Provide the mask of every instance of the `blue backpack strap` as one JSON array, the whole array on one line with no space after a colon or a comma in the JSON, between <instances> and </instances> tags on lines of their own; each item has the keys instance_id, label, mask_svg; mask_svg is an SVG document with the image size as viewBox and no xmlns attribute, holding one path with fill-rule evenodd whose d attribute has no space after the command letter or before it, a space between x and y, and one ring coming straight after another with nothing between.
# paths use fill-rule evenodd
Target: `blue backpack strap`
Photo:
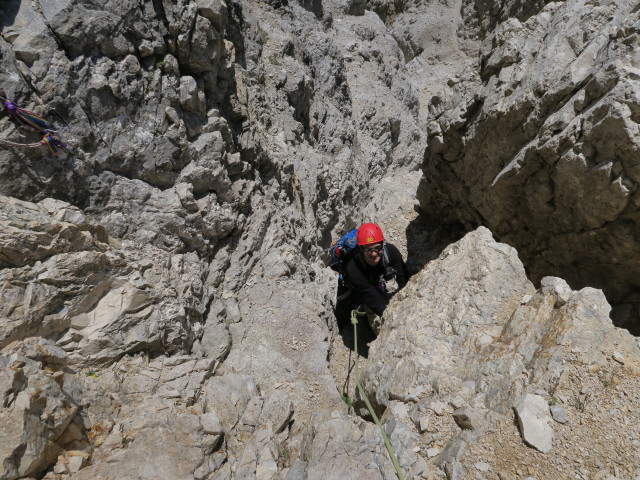
<instances>
[{"instance_id":1,"label":"blue backpack strap","mask_svg":"<svg viewBox=\"0 0 640 480\"><path fill-rule=\"evenodd\" d=\"M330 254L330 262L329 266L335 271L341 274L343 273L343 262L353 251L357 245L356 237L357 229L352 229L340 238L328 249Z\"/></svg>"}]
</instances>

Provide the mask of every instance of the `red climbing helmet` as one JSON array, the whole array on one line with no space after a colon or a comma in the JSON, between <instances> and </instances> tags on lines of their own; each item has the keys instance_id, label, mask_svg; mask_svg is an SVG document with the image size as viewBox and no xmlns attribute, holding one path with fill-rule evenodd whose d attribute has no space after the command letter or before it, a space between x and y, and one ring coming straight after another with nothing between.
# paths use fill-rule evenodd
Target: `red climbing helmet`
<instances>
[{"instance_id":1,"label":"red climbing helmet","mask_svg":"<svg viewBox=\"0 0 640 480\"><path fill-rule=\"evenodd\" d=\"M358 246L359 246L377 243L384 241L384 237L383 233L381 229L378 225L371 223L365 223L357 230L356 237L356 242Z\"/></svg>"}]
</instances>

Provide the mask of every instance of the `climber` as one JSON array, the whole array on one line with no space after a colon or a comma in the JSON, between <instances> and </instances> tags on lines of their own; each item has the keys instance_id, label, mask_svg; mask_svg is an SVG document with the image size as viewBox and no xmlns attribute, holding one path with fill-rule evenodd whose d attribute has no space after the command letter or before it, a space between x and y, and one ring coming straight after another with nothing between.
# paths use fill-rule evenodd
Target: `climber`
<instances>
[{"instance_id":1,"label":"climber","mask_svg":"<svg viewBox=\"0 0 640 480\"><path fill-rule=\"evenodd\" d=\"M391 296L387 289L387 282L394 278L397 284L398 290L405 286L409 278L409 274L407 268L400 252L394 245L385 241L382 230L378 225L371 223L365 223L356 231L356 247L351 255L344 262L343 276L344 280L339 288L338 294L339 302L346 302L351 305L363 304L367 311L370 323L375 333L379 332L379 319L386 307Z\"/></svg>"}]
</instances>

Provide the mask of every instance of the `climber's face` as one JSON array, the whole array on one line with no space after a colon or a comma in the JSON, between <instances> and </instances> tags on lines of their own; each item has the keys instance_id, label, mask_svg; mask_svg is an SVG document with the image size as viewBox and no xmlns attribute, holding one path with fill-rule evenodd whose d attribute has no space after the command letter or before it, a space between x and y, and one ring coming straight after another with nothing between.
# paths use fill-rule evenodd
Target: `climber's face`
<instances>
[{"instance_id":1,"label":"climber's face","mask_svg":"<svg viewBox=\"0 0 640 480\"><path fill-rule=\"evenodd\" d=\"M379 243L360 247L363 254L364 259L367 264L371 266L376 266L380 261L382 257L383 251L383 246L381 242Z\"/></svg>"}]
</instances>

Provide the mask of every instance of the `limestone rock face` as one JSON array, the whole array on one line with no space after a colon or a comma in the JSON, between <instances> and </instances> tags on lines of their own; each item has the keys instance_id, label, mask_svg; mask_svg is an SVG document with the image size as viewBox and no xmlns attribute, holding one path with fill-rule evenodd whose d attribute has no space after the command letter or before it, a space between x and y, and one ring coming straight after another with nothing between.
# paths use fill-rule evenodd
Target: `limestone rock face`
<instances>
[{"instance_id":1,"label":"limestone rock face","mask_svg":"<svg viewBox=\"0 0 640 480\"><path fill-rule=\"evenodd\" d=\"M21 267L57 254L89 250L100 249L100 243L106 241L106 232L99 226L89 222L79 209L67 204L50 199L37 206L30 203L3 196L0 199L1 218L0 267Z\"/></svg>"},{"instance_id":2,"label":"limestone rock face","mask_svg":"<svg viewBox=\"0 0 640 480\"><path fill-rule=\"evenodd\" d=\"M423 183L420 198L422 209L463 222L469 229L484 224L501 240L517 248L536 282L548 274L563 277L575 288L586 286L601 288L615 304L624 304L615 315L632 327L640 267L638 252L638 170L636 158L638 132L634 114L638 108L635 39L638 13L634 2L600 3L581 15L582 2L553 2L527 18L508 18L483 39L477 73L451 83L451 90L459 92L449 103L438 97L432 103L434 116L429 125L429 146L425 155Z\"/></svg>"},{"instance_id":3,"label":"limestone rock face","mask_svg":"<svg viewBox=\"0 0 640 480\"><path fill-rule=\"evenodd\" d=\"M364 478L395 478L381 435L353 391L353 353L343 344L334 316L336 277L319 259L331 240L364 221L375 221L408 258L415 279L393 299L368 359L360 359L367 387L406 478L460 478L471 469L507 479L524 471L519 458L540 469L540 478L554 478L560 457L531 456L510 415L515 401L531 393L566 411L553 425L553 447L547 454L579 459L582 445L566 432L594 440L602 458L584 463L591 471L632 467L640 426L629 405L638 405L636 347L628 335L610 326L608 305L599 289L573 290L561 277L543 277L536 292L513 248L495 241L487 229L478 230L433 261L452 238L444 209L419 214L415 196L427 141L424 120L446 122L448 101L467 102L469 89L503 88L493 76L535 49L545 51L541 33L561 10L580 28L592 21L582 40L600 39L598 27L628 15L620 34L606 41L614 49L632 42L633 14L625 5L578 16L575 2L460 2L173 0L6 0L0 3L0 94L49 119L69 144L56 158L49 155L38 134L18 128L4 115L0 126L0 478L86 479L285 480ZM595 55L585 42L595 74L584 86L587 103L609 86L609 51ZM605 228L626 200L599 184ZM600 115L584 103L585 127L596 129ZM557 94L543 103L540 112L566 108ZM625 434L607 438L603 425L623 426ZM463 147L447 140L444 156L462 153ZM519 32L529 32L538 43L522 47ZM620 73L633 61L621 56L613 71ZM438 150L438 136L431 135L430 152ZM484 74L476 69L482 46Z\"/></svg>"},{"instance_id":4,"label":"limestone rock face","mask_svg":"<svg viewBox=\"0 0 640 480\"><path fill-rule=\"evenodd\" d=\"M430 425L439 425L440 441L448 445L439 460L443 468L451 472L458 471L465 450L459 445L471 443L488 427L510 419L510 409L515 408L520 416L524 441L547 454L552 448L552 424L548 398L566 389L571 390L588 375L587 368L594 372L615 366L614 352L620 348L633 359L628 371L634 376L640 363L640 353L635 340L626 330L614 328L608 316L610 309L601 291L589 288L573 292L562 279L547 277L538 291L534 290L514 249L494 241L488 229L480 227L443 251L440 257L426 266L394 299L386 311L382 330L378 339L371 347L363 378L368 395L381 408L397 408L398 403L407 405L404 421L412 417L421 430L434 431ZM579 438L575 442L586 447L592 438ZM547 399L533 392L543 391ZM529 396L537 401L530 406ZM443 417L452 419L443 423Z\"/></svg>"},{"instance_id":5,"label":"limestone rock face","mask_svg":"<svg viewBox=\"0 0 640 480\"><path fill-rule=\"evenodd\" d=\"M51 342L40 337L33 337L21 342L14 342L1 350L0 355L0 435L1 441L0 456L0 474L2 478L13 479L39 475L54 463L59 454L67 450L89 450L89 444L81 410L83 402L89 395L82 399L74 394L74 381L60 369L66 364L65 352Z\"/></svg>"},{"instance_id":6,"label":"limestone rock face","mask_svg":"<svg viewBox=\"0 0 640 480\"><path fill-rule=\"evenodd\" d=\"M307 441L305 455L308 463L307 468L307 479L328 479L335 480L347 478L368 478L385 479L394 477L395 473L390 461L385 458L384 445L380 441L381 437L375 425L352 421L342 416L334 415L333 417L321 422L316 422L316 426ZM395 444L399 447L399 462L402 466L404 471L421 475L424 461L407 447L418 440L414 434L403 440L391 434Z\"/></svg>"},{"instance_id":7,"label":"limestone rock face","mask_svg":"<svg viewBox=\"0 0 640 480\"><path fill-rule=\"evenodd\" d=\"M112 363L126 353L144 349L149 351L178 352L189 349L200 329L207 300L203 264L195 254L175 255L150 247L147 254L140 255L139 247L127 246L114 247L103 227L89 220L72 206L60 201L46 200L37 205L0 196L0 216L3 225L0 250L6 268L0 270L3 321L0 327L0 346L35 335L56 338L58 343L69 355L68 361L91 365Z\"/></svg>"},{"instance_id":8,"label":"limestone rock face","mask_svg":"<svg viewBox=\"0 0 640 480\"><path fill-rule=\"evenodd\" d=\"M230 3L208 0L109 3L64 0L25 2L2 2L0 93L54 122L70 146L53 160L42 148L4 148L0 152L0 312L0 346L45 337L64 353L63 368L83 409L82 432L88 443L37 450L32 471L49 479L70 478L271 478L310 469L327 472L324 458L302 455L313 415L319 410L346 412L327 366L335 277L315 260L334 234L360 221L372 188L388 172L417 170L426 142L417 118L417 97L403 67L402 52L377 15L364 11L364 3ZM3 138L20 143L38 142L38 134L19 131L3 117ZM370 447L363 455L390 471L373 429L369 428ZM85 391L89 386L104 388L115 406L113 412ZM7 456L18 461L25 441L6 444ZM154 444L170 449L163 462L155 462ZM355 435L363 422L344 419ZM413 453L406 465L422 465ZM352 463L357 463L361 451L354 447Z\"/></svg>"},{"instance_id":9,"label":"limestone rock face","mask_svg":"<svg viewBox=\"0 0 640 480\"><path fill-rule=\"evenodd\" d=\"M523 297L534 292L514 249L494 241L488 229L480 228L444 251L438 260L431 263L411 280L410 284L398 294L386 313L383 330L389 332L384 341L374 345L364 377L366 386L376 393L376 403L387 404L390 400L411 401L430 395L435 391L454 395L463 390L465 381L478 377L471 372L475 368L484 368L471 352L488 348L499 339L515 308ZM491 403L500 405L502 412L510 408L510 398L492 398ZM502 373L496 372L495 381L487 382L487 386L501 381ZM510 389L495 389L502 395ZM404 304L403 300L410 297L412 302ZM473 397L466 400L472 405Z\"/></svg>"},{"instance_id":10,"label":"limestone rock face","mask_svg":"<svg viewBox=\"0 0 640 480\"><path fill-rule=\"evenodd\" d=\"M109 455L110 465L107 469L100 460L101 453L98 449L96 462L70 477L76 479L104 478L109 479L148 479L161 477L172 478L192 478L195 466L202 464L208 440L198 416L186 411L165 406L161 408L154 406L152 402L146 402L149 409L146 414L133 417L114 428L117 432L120 428L122 441L126 439L128 444L126 449L114 445L110 446L115 451ZM162 456L157 454L159 446L163 452ZM110 437L119 435L113 432ZM106 441L115 441L109 437Z\"/></svg>"}]
</instances>

